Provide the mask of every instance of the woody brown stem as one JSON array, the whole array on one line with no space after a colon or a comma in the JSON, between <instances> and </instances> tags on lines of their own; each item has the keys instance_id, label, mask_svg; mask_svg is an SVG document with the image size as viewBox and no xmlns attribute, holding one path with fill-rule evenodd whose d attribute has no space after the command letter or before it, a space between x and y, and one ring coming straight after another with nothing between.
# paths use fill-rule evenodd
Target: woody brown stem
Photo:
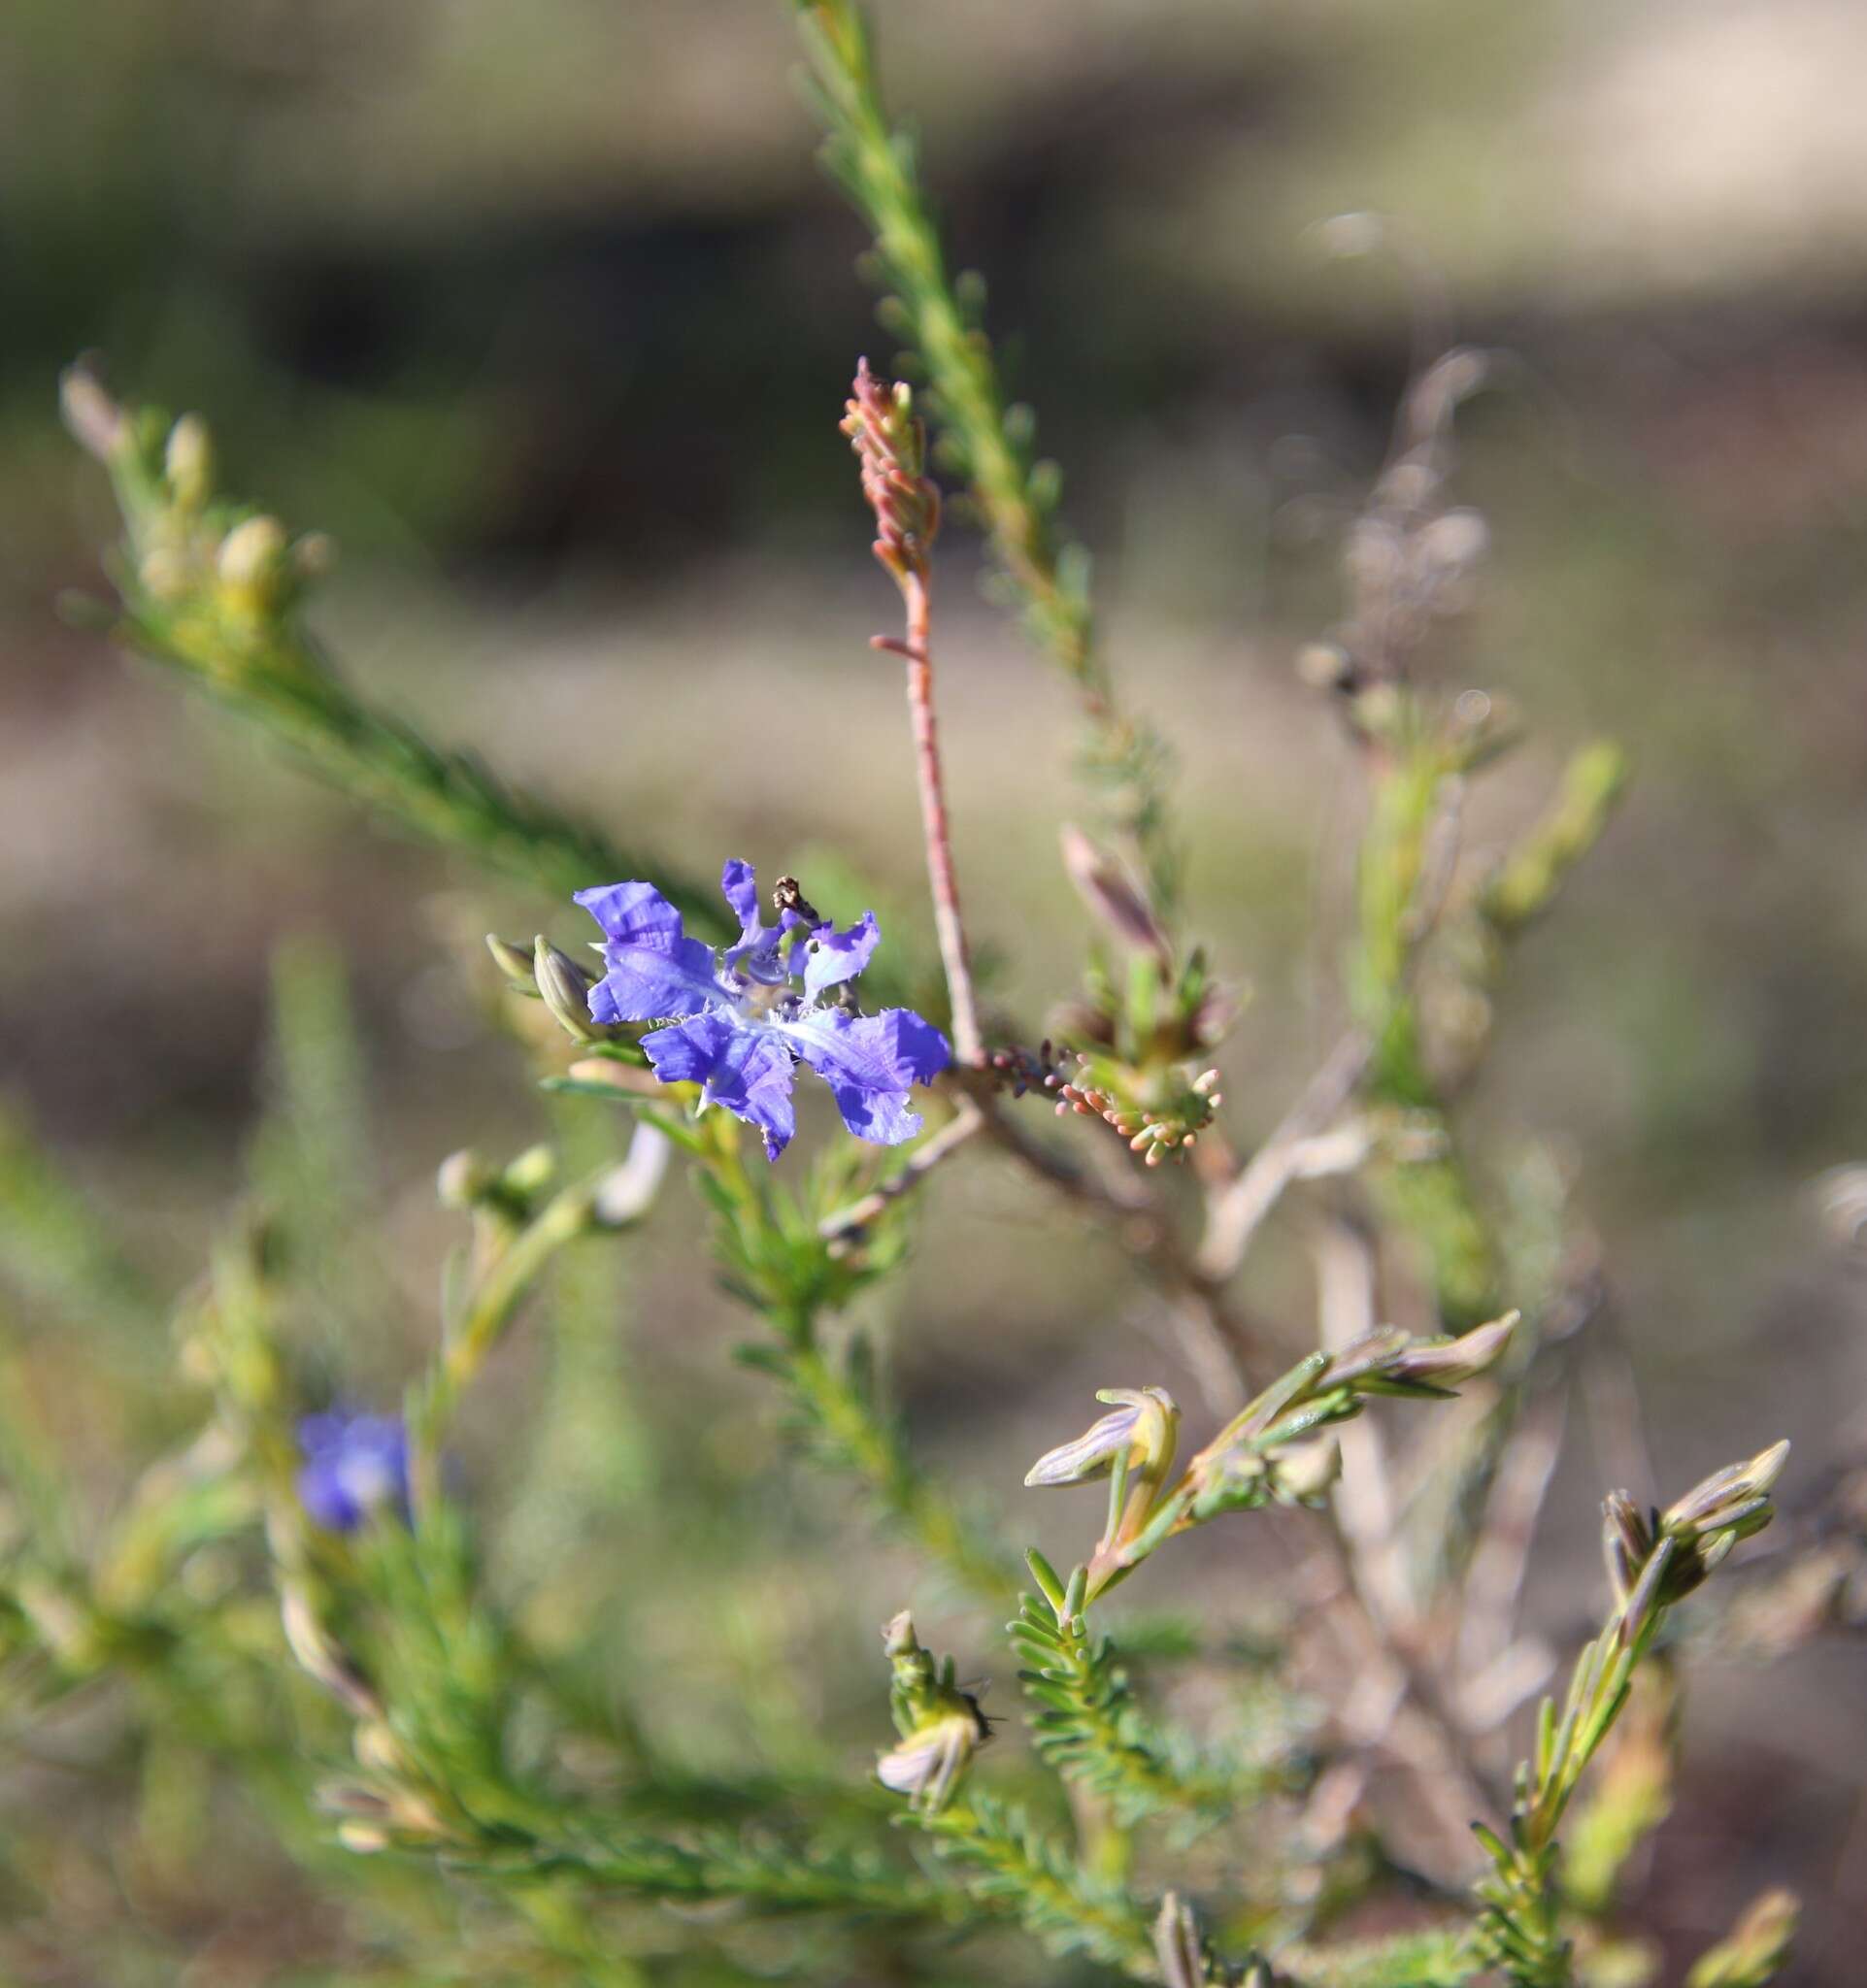
<instances>
[{"instance_id":1,"label":"woody brown stem","mask_svg":"<svg viewBox=\"0 0 1867 1988\"><path fill-rule=\"evenodd\" d=\"M924 572L910 568L900 578L907 615L906 643L883 645L906 656L908 700L914 740L929 878L937 936L949 991L955 1056L962 1065L977 1066L984 1057L950 842L933 700L930 585Z\"/></svg>"}]
</instances>

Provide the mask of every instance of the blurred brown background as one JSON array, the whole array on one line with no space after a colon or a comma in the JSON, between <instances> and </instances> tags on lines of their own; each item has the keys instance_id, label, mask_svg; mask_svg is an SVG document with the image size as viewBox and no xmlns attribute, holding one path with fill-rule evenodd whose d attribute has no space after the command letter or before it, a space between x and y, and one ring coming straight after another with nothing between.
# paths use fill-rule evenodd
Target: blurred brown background
<instances>
[{"instance_id":1,"label":"blurred brown background","mask_svg":"<svg viewBox=\"0 0 1867 1988\"><path fill-rule=\"evenodd\" d=\"M1531 1128L1574 1165L1649 1418L1660 1490L1788 1432L1807 1494L1867 1398L1867 1290L1822 1225L1816 1176L1867 1152L1867 731L1862 706L1867 506L1867 15L1847 0L1667 4L1168 0L883 1L878 10L890 94L917 125L958 261L987 277L991 318L1089 543L1117 666L1180 750L1195 926L1252 1000L1226 1058L1242 1136L1266 1128L1331 1033L1328 986L1356 787L1347 752L1289 659L1335 613L1335 531L1376 466L1416 347L1455 335L1511 355L1463 422L1459 488L1494 535L1478 606L1440 668L1519 703L1532 742L1477 836L1534 807L1567 746L1603 731L1632 747L1638 783L1606 845L1517 958L1475 1122L1504 1151ZM895 677L864 646L888 613L835 421L855 354L888 355L852 265L863 236L816 167L786 11L774 0L398 0L11 1L0 48L0 1079L119 1219L136 1258L178 1289L199 1263L251 1127L272 946L309 928L341 946L362 1005L403 1312L368 1355L389 1373L429 1328L433 1161L463 1142L508 1152L543 1122L518 1068L457 989L455 935L548 916L396 843L54 615L60 587L93 584L107 498L53 422L56 367L98 347L123 391L209 414L235 488L344 546L319 621L359 681L697 871L853 859L914 908L917 844ZM1002 1497L1098 1384L1136 1380L1138 1291L1111 1300L1108 1260L1028 1209L986 1164L943 1181L898 1322L898 1379L918 1441ZM1815 1895L1802 1984L1861 1979L1846 1932L1867 1916L1867 1669L1831 1646L1770 1675L1708 1673L1694 1691L1686 1778L1647 1922L1690 1952L1757 1883L1785 1876ZM943 567L944 695L958 857L978 936L1007 954L999 996L1030 1013L1069 987L1080 939L1053 835L1072 799L1063 700L973 585L974 548L955 531ZM745 1469L778 1467L757 1384L726 1371L724 1303L696 1298L687 1209L649 1247L638 1328L648 1380ZM1550 1516L1550 1626L1569 1636L1593 1607L1592 1499L1610 1471L1583 1415ZM1324 257L1315 225L1346 208L1397 215L1413 264ZM83 1350L35 1342L50 1415L81 1424ZM1300 1307L1301 1273L1272 1242L1254 1283L1266 1305ZM87 1428L83 1442L106 1476L117 1430Z\"/></svg>"}]
</instances>

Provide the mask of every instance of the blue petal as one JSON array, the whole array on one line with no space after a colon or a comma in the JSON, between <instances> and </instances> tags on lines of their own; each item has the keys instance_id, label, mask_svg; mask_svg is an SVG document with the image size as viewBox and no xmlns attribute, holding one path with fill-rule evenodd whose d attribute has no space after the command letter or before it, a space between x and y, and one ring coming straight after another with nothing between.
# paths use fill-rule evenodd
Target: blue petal
<instances>
[{"instance_id":1,"label":"blue petal","mask_svg":"<svg viewBox=\"0 0 1867 1988\"><path fill-rule=\"evenodd\" d=\"M829 1085L847 1128L855 1135L877 1143L895 1144L911 1139L922 1128L920 1116L907 1108L907 1096L913 1082L930 1082L950 1061L950 1048L942 1033L911 1011L894 1009L867 1018L837 1010L822 1010L776 1027L797 1044L799 1053Z\"/></svg>"},{"instance_id":2,"label":"blue petal","mask_svg":"<svg viewBox=\"0 0 1867 1988\"><path fill-rule=\"evenodd\" d=\"M606 976L591 991L588 1011L600 1024L665 1019L693 1014L725 1000L717 983L713 953L702 943L684 937L681 914L651 884L637 880L574 893L574 900L590 911L610 941L605 948Z\"/></svg>"},{"instance_id":3,"label":"blue petal","mask_svg":"<svg viewBox=\"0 0 1867 1988\"><path fill-rule=\"evenodd\" d=\"M721 890L742 927L749 930L759 923L756 877L753 866L740 859L730 859L724 866L721 880Z\"/></svg>"},{"instance_id":4,"label":"blue petal","mask_svg":"<svg viewBox=\"0 0 1867 1988\"><path fill-rule=\"evenodd\" d=\"M722 892L742 925L741 939L721 955L724 968L746 979L768 985L781 985L788 976L778 948L780 930L764 926L760 921L755 873L751 865L735 858L725 864L721 881Z\"/></svg>"},{"instance_id":5,"label":"blue petal","mask_svg":"<svg viewBox=\"0 0 1867 1988\"><path fill-rule=\"evenodd\" d=\"M683 942L683 915L650 883L635 880L575 892L573 901L589 911L609 940L617 944L672 950Z\"/></svg>"},{"instance_id":6,"label":"blue petal","mask_svg":"<svg viewBox=\"0 0 1867 1988\"><path fill-rule=\"evenodd\" d=\"M768 1160L775 1160L791 1139L795 1124L791 1090L795 1066L789 1048L771 1028L742 1025L727 1015L710 1012L645 1036L643 1045L657 1077L664 1082L699 1082L707 1102L717 1104L763 1131Z\"/></svg>"},{"instance_id":7,"label":"blue petal","mask_svg":"<svg viewBox=\"0 0 1867 1988\"><path fill-rule=\"evenodd\" d=\"M825 988L853 979L864 971L880 941L880 931L873 911L868 911L857 923L839 933L826 921L817 927L803 969L807 995L815 1000Z\"/></svg>"},{"instance_id":8,"label":"blue petal","mask_svg":"<svg viewBox=\"0 0 1867 1988\"><path fill-rule=\"evenodd\" d=\"M713 952L700 942L681 937L670 950L648 944L611 944L605 947L606 976L590 990L589 1011L593 1019L602 1024L684 1017L726 1005L727 997L717 984Z\"/></svg>"},{"instance_id":9,"label":"blue petal","mask_svg":"<svg viewBox=\"0 0 1867 1988\"><path fill-rule=\"evenodd\" d=\"M409 1505L407 1438L402 1422L394 1416L331 1412L306 1418L299 1426L299 1441L307 1461L296 1481L300 1500L313 1521L333 1531L351 1532L377 1511L387 1507L407 1516Z\"/></svg>"},{"instance_id":10,"label":"blue petal","mask_svg":"<svg viewBox=\"0 0 1867 1988\"><path fill-rule=\"evenodd\" d=\"M339 1471L330 1461L321 1461L305 1466L297 1474L296 1489L300 1504L314 1523L329 1531L344 1533L353 1530L361 1523L363 1515L344 1487Z\"/></svg>"}]
</instances>

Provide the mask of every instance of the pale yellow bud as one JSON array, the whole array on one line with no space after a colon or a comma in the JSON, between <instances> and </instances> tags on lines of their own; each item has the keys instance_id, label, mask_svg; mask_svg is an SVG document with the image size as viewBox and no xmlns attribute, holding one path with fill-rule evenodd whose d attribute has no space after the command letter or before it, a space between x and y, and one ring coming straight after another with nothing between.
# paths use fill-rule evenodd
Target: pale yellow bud
<instances>
[{"instance_id":1,"label":"pale yellow bud","mask_svg":"<svg viewBox=\"0 0 1867 1988\"><path fill-rule=\"evenodd\" d=\"M286 541L283 527L272 516L256 515L243 521L229 532L219 547L217 571L222 603L236 613L257 619L270 615L279 606L284 575Z\"/></svg>"},{"instance_id":2,"label":"pale yellow bud","mask_svg":"<svg viewBox=\"0 0 1867 1988\"><path fill-rule=\"evenodd\" d=\"M197 513L205 506L213 491L213 447L207 425L198 414L188 414L176 422L170 432L165 449L164 471L174 502L183 512Z\"/></svg>"}]
</instances>

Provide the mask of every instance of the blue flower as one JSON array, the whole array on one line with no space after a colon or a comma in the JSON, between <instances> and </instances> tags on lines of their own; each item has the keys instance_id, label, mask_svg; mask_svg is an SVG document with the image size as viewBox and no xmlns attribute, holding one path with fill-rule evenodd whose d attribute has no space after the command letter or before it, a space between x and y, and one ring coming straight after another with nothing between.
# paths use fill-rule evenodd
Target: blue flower
<instances>
[{"instance_id":1,"label":"blue flower","mask_svg":"<svg viewBox=\"0 0 1867 1988\"><path fill-rule=\"evenodd\" d=\"M786 907L775 928L763 924L753 868L736 859L725 864L720 887L741 926L740 940L717 952L684 935L681 913L650 884L635 880L575 894L605 933L606 976L589 993L589 1012L598 1023L658 1022L642 1044L659 1080L701 1084L703 1103L719 1105L763 1132L768 1159L776 1159L795 1133L792 1083L799 1059L824 1078L850 1133L875 1143L894 1145L916 1137L923 1121L907 1104L912 1084L930 1082L951 1060L943 1033L911 1011L894 1008L869 1017L822 1001L829 990L854 980L866 968L881 938L873 911L843 931Z\"/></svg>"},{"instance_id":2,"label":"blue flower","mask_svg":"<svg viewBox=\"0 0 1867 1988\"><path fill-rule=\"evenodd\" d=\"M336 1409L303 1418L296 1433L305 1462L297 1477L298 1498L315 1523L340 1533L353 1532L384 1508L407 1519L409 1508L407 1434L399 1417L366 1413L350 1414Z\"/></svg>"}]
</instances>

